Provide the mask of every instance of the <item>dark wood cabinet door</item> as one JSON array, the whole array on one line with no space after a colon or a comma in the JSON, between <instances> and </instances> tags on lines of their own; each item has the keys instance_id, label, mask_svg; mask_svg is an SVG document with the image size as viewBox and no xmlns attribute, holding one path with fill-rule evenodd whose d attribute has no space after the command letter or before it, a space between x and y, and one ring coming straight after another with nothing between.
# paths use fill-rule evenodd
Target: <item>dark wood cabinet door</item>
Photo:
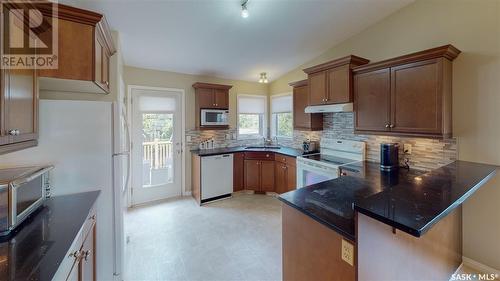
<instances>
[{"instance_id":1,"label":"dark wood cabinet door","mask_svg":"<svg viewBox=\"0 0 500 281\"><path fill-rule=\"evenodd\" d=\"M10 135L10 143L17 143L37 139L38 115L38 91L36 70L26 69L13 69L8 71L6 78L8 81L8 88L5 92L4 107L4 119L6 131L5 133Z\"/></svg>"},{"instance_id":2,"label":"dark wood cabinet door","mask_svg":"<svg viewBox=\"0 0 500 281\"><path fill-rule=\"evenodd\" d=\"M275 192L279 194L286 192L286 164L281 163L276 161L275 164Z\"/></svg>"},{"instance_id":3,"label":"dark wood cabinet door","mask_svg":"<svg viewBox=\"0 0 500 281\"><path fill-rule=\"evenodd\" d=\"M261 182L261 191L271 192L275 191L275 172L274 161L270 161L264 160L260 162L261 168L260 180Z\"/></svg>"},{"instance_id":4,"label":"dark wood cabinet door","mask_svg":"<svg viewBox=\"0 0 500 281\"><path fill-rule=\"evenodd\" d=\"M390 68L384 69L354 75L354 100L355 122L355 129L365 131L388 131L390 122L390 98L391 94L390 75Z\"/></svg>"},{"instance_id":5,"label":"dark wood cabinet door","mask_svg":"<svg viewBox=\"0 0 500 281\"><path fill-rule=\"evenodd\" d=\"M229 107L229 94L228 90L216 89L214 91L215 108L222 109L228 109Z\"/></svg>"},{"instance_id":6,"label":"dark wood cabinet door","mask_svg":"<svg viewBox=\"0 0 500 281\"><path fill-rule=\"evenodd\" d=\"M391 127L393 132L412 133L419 133L440 134L442 131L442 112L443 104L441 84L442 78L442 59L434 59L391 68Z\"/></svg>"},{"instance_id":7,"label":"dark wood cabinet door","mask_svg":"<svg viewBox=\"0 0 500 281\"><path fill-rule=\"evenodd\" d=\"M317 105L324 104L325 102L327 87L327 75L326 71L322 71L308 75L309 93L309 97L310 97L309 101L310 105Z\"/></svg>"},{"instance_id":8,"label":"dark wood cabinet door","mask_svg":"<svg viewBox=\"0 0 500 281\"><path fill-rule=\"evenodd\" d=\"M105 89L105 91L109 92L110 88L110 77L109 73L110 65L110 56L106 49L103 48L102 65L102 82L103 86Z\"/></svg>"},{"instance_id":9,"label":"dark wood cabinet door","mask_svg":"<svg viewBox=\"0 0 500 281\"><path fill-rule=\"evenodd\" d=\"M214 89L202 88L198 88L196 91L197 99L198 97L199 108L203 109L204 108L214 108L215 106Z\"/></svg>"},{"instance_id":10,"label":"dark wood cabinet door","mask_svg":"<svg viewBox=\"0 0 500 281\"><path fill-rule=\"evenodd\" d=\"M245 189L249 190L260 191L260 161L258 160L244 160L244 171L245 185Z\"/></svg>"},{"instance_id":11,"label":"dark wood cabinet door","mask_svg":"<svg viewBox=\"0 0 500 281\"><path fill-rule=\"evenodd\" d=\"M95 224L93 224L86 238L82 247L81 253L82 255L80 263L80 281L95 281Z\"/></svg>"},{"instance_id":12,"label":"dark wood cabinet door","mask_svg":"<svg viewBox=\"0 0 500 281\"><path fill-rule=\"evenodd\" d=\"M243 190L244 188L244 153L242 152L237 152L239 153L234 153L233 160L233 190L234 192Z\"/></svg>"},{"instance_id":13,"label":"dark wood cabinet door","mask_svg":"<svg viewBox=\"0 0 500 281\"><path fill-rule=\"evenodd\" d=\"M5 70L0 69L0 145L8 144L9 142L9 137L5 123L5 104L4 102L5 98L8 94L8 78Z\"/></svg>"},{"instance_id":14,"label":"dark wood cabinet door","mask_svg":"<svg viewBox=\"0 0 500 281\"><path fill-rule=\"evenodd\" d=\"M293 93L293 116L294 128L298 129L299 128L305 128L310 127L311 115L304 112L305 108L307 107L309 103L308 90L308 86L302 86L294 88Z\"/></svg>"},{"instance_id":15,"label":"dark wood cabinet door","mask_svg":"<svg viewBox=\"0 0 500 281\"><path fill-rule=\"evenodd\" d=\"M350 70L350 65L345 65L328 70L327 74L328 88L328 94L326 98L326 104L344 103L351 102L352 98L351 83L352 85Z\"/></svg>"},{"instance_id":16,"label":"dark wood cabinet door","mask_svg":"<svg viewBox=\"0 0 500 281\"><path fill-rule=\"evenodd\" d=\"M294 165L287 165L286 168L286 191L288 191L295 190L297 185L296 182L296 166Z\"/></svg>"}]
</instances>

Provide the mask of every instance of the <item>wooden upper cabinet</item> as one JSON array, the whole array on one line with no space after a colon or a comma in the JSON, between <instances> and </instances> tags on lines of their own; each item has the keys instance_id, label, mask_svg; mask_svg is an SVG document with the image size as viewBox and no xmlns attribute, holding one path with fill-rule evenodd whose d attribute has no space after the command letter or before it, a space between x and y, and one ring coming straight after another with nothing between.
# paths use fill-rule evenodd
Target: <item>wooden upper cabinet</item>
<instances>
[{"instance_id":1,"label":"wooden upper cabinet","mask_svg":"<svg viewBox=\"0 0 500 281\"><path fill-rule=\"evenodd\" d=\"M225 85L205 83L198 82L192 85L195 90L195 117L196 127L200 129L226 129L230 126L201 126L201 109L222 109L229 110L229 90L233 87L230 85Z\"/></svg>"},{"instance_id":2,"label":"wooden upper cabinet","mask_svg":"<svg viewBox=\"0 0 500 281\"><path fill-rule=\"evenodd\" d=\"M57 19L58 49L58 58L57 62L58 66L56 69L41 69L39 72L41 90L50 90L72 92L101 93L108 94L110 89L110 58L116 51L108 24L104 15L89 11L61 4L56 4L58 7ZM50 9L44 10L42 6L41 11L45 18L51 18L52 14ZM50 28L46 33L53 32Z\"/></svg>"},{"instance_id":3,"label":"wooden upper cabinet","mask_svg":"<svg viewBox=\"0 0 500 281\"><path fill-rule=\"evenodd\" d=\"M433 59L425 61L391 68L391 75L392 79L391 84L391 121L392 127L391 131L396 132L424 133L429 134L441 134L443 124L442 120L443 116L443 95L441 87L443 70L444 64L451 65L450 61L444 61L444 59Z\"/></svg>"},{"instance_id":4,"label":"wooden upper cabinet","mask_svg":"<svg viewBox=\"0 0 500 281\"><path fill-rule=\"evenodd\" d=\"M327 90L327 75L325 71L310 74L308 78L310 102L308 103L311 105L316 105L325 104L326 100Z\"/></svg>"},{"instance_id":5,"label":"wooden upper cabinet","mask_svg":"<svg viewBox=\"0 0 500 281\"><path fill-rule=\"evenodd\" d=\"M352 74L351 76L349 65L346 65L334 68L327 71L328 90L327 93L328 94L327 99L330 103L345 103L352 102L352 92L351 88L352 82Z\"/></svg>"},{"instance_id":6,"label":"wooden upper cabinet","mask_svg":"<svg viewBox=\"0 0 500 281\"><path fill-rule=\"evenodd\" d=\"M452 90L452 61L459 55L460 51L450 44L435 48L379 62L358 67L354 69L355 111L356 116L355 129L356 133L379 133L391 135L400 135L443 138L452 136L452 114L451 110Z\"/></svg>"},{"instance_id":7,"label":"wooden upper cabinet","mask_svg":"<svg viewBox=\"0 0 500 281\"><path fill-rule=\"evenodd\" d=\"M1 129L0 138L0 154L14 151L37 145L38 135L38 104L39 98L38 93L37 74L37 70L29 69L13 69L9 70L4 70L0 72L1 77L0 114L0 125Z\"/></svg>"},{"instance_id":8,"label":"wooden upper cabinet","mask_svg":"<svg viewBox=\"0 0 500 281\"><path fill-rule=\"evenodd\" d=\"M388 68L356 75L354 78L354 111L356 112L355 117L355 127L357 130L378 131L384 131L389 130L390 118L390 108L391 104L390 95L390 69Z\"/></svg>"},{"instance_id":9,"label":"wooden upper cabinet","mask_svg":"<svg viewBox=\"0 0 500 281\"><path fill-rule=\"evenodd\" d=\"M215 108L222 109L228 109L229 107L229 90L219 89L214 89L214 94Z\"/></svg>"},{"instance_id":10,"label":"wooden upper cabinet","mask_svg":"<svg viewBox=\"0 0 500 281\"><path fill-rule=\"evenodd\" d=\"M294 129L301 130L309 130L314 131L323 129L323 114L317 113L313 114L305 113L305 109L309 104L309 95L308 80L299 81L288 84L293 87L293 123Z\"/></svg>"},{"instance_id":11,"label":"wooden upper cabinet","mask_svg":"<svg viewBox=\"0 0 500 281\"><path fill-rule=\"evenodd\" d=\"M214 90L209 88L198 88L200 89L196 89L196 97L198 100L199 105L200 109L210 108L214 108L215 107Z\"/></svg>"},{"instance_id":12,"label":"wooden upper cabinet","mask_svg":"<svg viewBox=\"0 0 500 281\"><path fill-rule=\"evenodd\" d=\"M352 68L368 63L370 60L351 55L349 56L327 62L319 65L304 69L304 72L308 74L309 94L310 98L309 103L311 105L317 105L343 103L352 102L353 98L352 85Z\"/></svg>"}]
</instances>

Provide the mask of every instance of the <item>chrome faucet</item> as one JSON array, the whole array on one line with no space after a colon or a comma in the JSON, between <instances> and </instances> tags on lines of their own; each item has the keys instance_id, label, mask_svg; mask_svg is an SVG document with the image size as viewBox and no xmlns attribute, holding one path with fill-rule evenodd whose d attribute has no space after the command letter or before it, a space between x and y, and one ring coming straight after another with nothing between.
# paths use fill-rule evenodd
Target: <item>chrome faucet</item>
<instances>
[{"instance_id":1,"label":"chrome faucet","mask_svg":"<svg viewBox=\"0 0 500 281\"><path fill-rule=\"evenodd\" d=\"M275 143L278 147L279 145L278 137L276 136L274 136Z\"/></svg>"}]
</instances>

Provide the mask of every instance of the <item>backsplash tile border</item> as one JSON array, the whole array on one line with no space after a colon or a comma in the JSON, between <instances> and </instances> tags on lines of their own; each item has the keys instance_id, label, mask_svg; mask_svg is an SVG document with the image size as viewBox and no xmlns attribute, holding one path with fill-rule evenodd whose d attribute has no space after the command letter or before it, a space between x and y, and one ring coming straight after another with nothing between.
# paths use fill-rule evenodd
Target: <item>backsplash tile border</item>
<instances>
[{"instance_id":1,"label":"backsplash tile border","mask_svg":"<svg viewBox=\"0 0 500 281\"><path fill-rule=\"evenodd\" d=\"M396 142L400 143L400 160L402 163L405 157L402 150L403 143L408 143L412 145L412 154L408 156L410 162L410 167L421 170L431 170L450 163L458 159L457 138L445 139L436 139L386 136L374 135L362 135L354 134L354 112L343 112L341 113L325 113L324 118L323 131L304 131L294 130L293 134L293 138L279 138L277 142L281 145L300 149L304 140L309 139L314 141L318 141L322 138L354 140L363 141L367 143L366 159L370 161L380 162L380 144L384 142ZM198 144L202 141L208 139L213 138L216 147L232 147L237 146L262 145L262 139L237 139L237 129L232 128L225 130L186 130L186 136L191 138L190 142L186 142L186 146L189 150L198 148Z\"/></svg>"}]
</instances>

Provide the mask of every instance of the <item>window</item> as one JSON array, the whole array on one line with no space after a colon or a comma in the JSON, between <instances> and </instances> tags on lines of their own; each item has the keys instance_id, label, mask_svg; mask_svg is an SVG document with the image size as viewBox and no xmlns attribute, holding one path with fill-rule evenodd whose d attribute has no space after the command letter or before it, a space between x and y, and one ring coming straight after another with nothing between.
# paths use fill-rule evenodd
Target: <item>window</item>
<instances>
[{"instance_id":1,"label":"window","mask_svg":"<svg viewBox=\"0 0 500 281\"><path fill-rule=\"evenodd\" d=\"M271 101L272 119L271 126L272 136L284 138L292 138L293 132L293 125L292 102L292 97L290 93L289 94L271 97Z\"/></svg>"},{"instance_id":2,"label":"window","mask_svg":"<svg viewBox=\"0 0 500 281\"><path fill-rule=\"evenodd\" d=\"M239 95L238 98L238 138L260 138L265 136L265 126L266 104L266 96L261 96Z\"/></svg>"}]
</instances>

